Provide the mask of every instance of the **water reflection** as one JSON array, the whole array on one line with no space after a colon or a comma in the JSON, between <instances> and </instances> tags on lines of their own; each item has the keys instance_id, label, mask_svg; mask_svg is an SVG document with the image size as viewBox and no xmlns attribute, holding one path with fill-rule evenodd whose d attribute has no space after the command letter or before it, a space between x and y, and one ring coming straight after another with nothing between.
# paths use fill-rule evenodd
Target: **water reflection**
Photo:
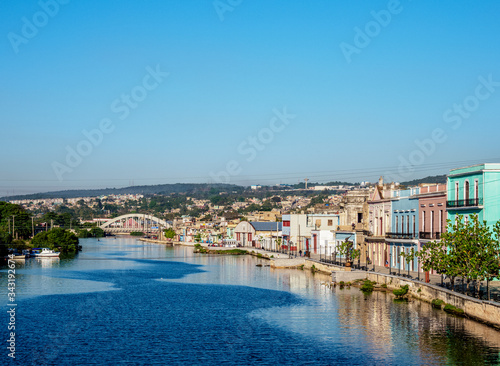
<instances>
[{"instance_id":1,"label":"water reflection","mask_svg":"<svg viewBox=\"0 0 500 366\"><path fill-rule=\"evenodd\" d=\"M193 254L191 247L168 247L122 238L97 241L93 239L81 240L85 250L72 258L29 260L16 264L16 284L20 300L43 295L89 293L77 309L77 316L94 316L96 324L101 327L103 321L100 316L109 317L107 309L114 309L109 322L126 334L117 318L122 317L126 323L136 316L131 307L150 313L165 323L164 313L175 303L179 308L166 326L183 329L187 326L204 331L209 328L222 326L228 334L218 336L234 340L235 335L244 344L256 343L254 331L239 333L244 322L266 330L265 336L279 331L293 339L295 345L310 344L326 353L326 357L340 354L359 355L369 364L499 364L500 333L494 329L468 319L453 317L422 302L395 303L391 294L379 291L366 296L356 288L329 288L323 284L330 281L329 276L308 271L276 269L269 268L267 261L247 256L212 256ZM2 269L0 282L2 297L6 290L6 270ZM276 290L291 294L287 303L275 294ZM230 320L230 312L244 311L245 322L238 316ZM74 318L70 328L79 329L82 321ZM211 320L213 315L223 323L208 324L198 323ZM151 337L161 337L165 330L161 327ZM262 293L262 289L274 291ZM255 304L249 309L246 304ZM234 363L234 358L225 361ZM221 305L216 301L223 298ZM225 305L234 307L228 310ZM197 321L189 323L194 317Z\"/></svg>"},{"instance_id":2,"label":"water reflection","mask_svg":"<svg viewBox=\"0 0 500 366\"><path fill-rule=\"evenodd\" d=\"M35 258L37 262L39 262L41 268L50 268L55 266L59 266L60 260L59 258Z\"/></svg>"}]
</instances>

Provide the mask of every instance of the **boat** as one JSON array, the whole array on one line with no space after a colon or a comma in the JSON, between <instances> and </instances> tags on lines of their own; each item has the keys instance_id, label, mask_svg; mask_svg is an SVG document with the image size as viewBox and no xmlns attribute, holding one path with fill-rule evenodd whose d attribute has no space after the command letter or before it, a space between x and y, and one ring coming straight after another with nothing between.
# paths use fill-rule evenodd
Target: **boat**
<instances>
[{"instance_id":1,"label":"boat","mask_svg":"<svg viewBox=\"0 0 500 366\"><path fill-rule=\"evenodd\" d=\"M13 259L20 260L25 259L27 258L25 252L24 254L24 250L22 253L20 252L16 249L10 249L11 251L8 257Z\"/></svg>"},{"instance_id":2,"label":"boat","mask_svg":"<svg viewBox=\"0 0 500 366\"><path fill-rule=\"evenodd\" d=\"M48 248L41 248L41 250L35 253L35 257L37 258L54 257L58 257L60 253L61 252L55 252L55 251Z\"/></svg>"}]
</instances>

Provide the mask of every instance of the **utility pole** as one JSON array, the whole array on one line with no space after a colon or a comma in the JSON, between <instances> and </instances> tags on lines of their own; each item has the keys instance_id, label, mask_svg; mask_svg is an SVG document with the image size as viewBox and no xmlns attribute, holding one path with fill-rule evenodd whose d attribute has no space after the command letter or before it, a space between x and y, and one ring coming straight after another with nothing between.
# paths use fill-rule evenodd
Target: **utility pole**
<instances>
[{"instance_id":1,"label":"utility pole","mask_svg":"<svg viewBox=\"0 0 500 366\"><path fill-rule=\"evenodd\" d=\"M12 236L15 237L15 216L17 215L12 215L13 219L13 223L12 225L13 227L12 232Z\"/></svg>"}]
</instances>

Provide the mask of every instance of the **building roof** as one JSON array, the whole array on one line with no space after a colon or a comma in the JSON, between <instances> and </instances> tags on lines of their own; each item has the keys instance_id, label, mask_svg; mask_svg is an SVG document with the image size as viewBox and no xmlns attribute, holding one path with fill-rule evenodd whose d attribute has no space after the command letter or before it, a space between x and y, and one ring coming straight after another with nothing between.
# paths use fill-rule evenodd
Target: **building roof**
<instances>
[{"instance_id":1,"label":"building roof","mask_svg":"<svg viewBox=\"0 0 500 366\"><path fill-rule=\"evenodd\" d=\"M256 231L271 231L282 230L282 223L280 222L261 222L255 221L249 223L254 227Z\"/></svg>"}]
</instances>

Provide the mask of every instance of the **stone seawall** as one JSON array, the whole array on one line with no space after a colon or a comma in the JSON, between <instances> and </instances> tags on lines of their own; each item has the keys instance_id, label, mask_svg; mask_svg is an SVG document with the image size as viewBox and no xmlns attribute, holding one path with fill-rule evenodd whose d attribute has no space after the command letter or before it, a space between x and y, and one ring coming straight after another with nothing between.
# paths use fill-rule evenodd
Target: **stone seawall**
<instances>
[{"instance_id":1,"label":"stone seawall","mask_svg":"<svg viewBox=\"0 0 500 366\"><path fill-rule=\"evenodd\" d=\"M463 310L467 316L500 329L500 304L495 302L476 299L441 287L421 282L390 275L381 274L372 272L367 272L367 278L380 284L386 284L389 289L396 289L405 285L409 285L409 294L416 298L430 303L433 299L438 299Z\"/></svg>"}]
</instances>

